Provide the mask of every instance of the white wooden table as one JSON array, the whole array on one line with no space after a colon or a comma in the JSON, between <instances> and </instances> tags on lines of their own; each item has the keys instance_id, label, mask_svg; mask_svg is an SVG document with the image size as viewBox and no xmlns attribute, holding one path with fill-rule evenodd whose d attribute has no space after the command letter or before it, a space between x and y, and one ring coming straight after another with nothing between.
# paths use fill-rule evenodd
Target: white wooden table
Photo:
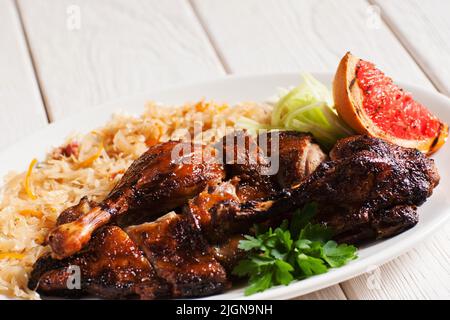
<instances>
[{"instance_id":1,"label":"white wooden table","mask_svg":"<svg viewBox=\"0 0 450 320\"><path fill-rule=\"evenodd\" d=\"M450 95L450 1L440 0L179 0L0 0L0 149L47 125L84 109L127 95L158 89L172 84L208 79L227 74L290 71L330 71L336 68L339 58L348 50L375 62L394 78L425 86ZM299 298L306 299L450 299L450 225L444 225L438 232L408 253L357 278Z\"/></svg>"}]
</instances>

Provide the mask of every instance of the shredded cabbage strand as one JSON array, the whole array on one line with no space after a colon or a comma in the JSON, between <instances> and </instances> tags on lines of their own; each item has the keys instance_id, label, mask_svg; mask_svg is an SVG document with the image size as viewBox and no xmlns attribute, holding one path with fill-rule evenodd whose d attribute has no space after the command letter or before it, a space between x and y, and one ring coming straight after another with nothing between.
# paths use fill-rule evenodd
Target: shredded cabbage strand
<instances>
[{"instance_id":1,"label":"shredded cabbage strand","mask_svg":"<svg viewBox=\"0 0 450 320\"><path fill-rule=\"evenodd\" d=\"M253 120L246 118L241 118L238 124L243 127L251 131L255 131L261 129L268 129L291 130L305 132L310 132L320 144L329 149L335 144L338 139L351 135L353 132L343 121L336 112L331 94L327 87L309 74L302 74L303 82L298 86L279 98L275 104L272 112L270 125L260 124Z\"/></svg>"}]
</instances>

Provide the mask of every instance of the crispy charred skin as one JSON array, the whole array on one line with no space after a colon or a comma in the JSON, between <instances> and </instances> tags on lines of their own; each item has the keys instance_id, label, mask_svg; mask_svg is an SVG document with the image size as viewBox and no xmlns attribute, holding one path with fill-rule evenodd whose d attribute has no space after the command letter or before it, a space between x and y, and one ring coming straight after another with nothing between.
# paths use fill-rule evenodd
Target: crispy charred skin
<instances>
[{"instance_id":1,"label":"crispy charred skin","mask_svg":"<svg viewBox=\"0 0 450 320\"><path fill-rule=\"evenodd\" d=\"M44 295L80 296L91 294L107 298L132 298L151 299L169 296L170 292L168 284L163 280L157 277L152 267L140 249L133 243L125 232L118 227L112 226L106 226L96 233L85 250L69 258L57 260L48 255L41 257L36 263L33 269L28 286ZM79 268L80 274L80 288L69 288L71 281L70 276L74 274L74 268Z\"/></svg>"},{"instance_id":2,"label":"crispy charred skin","mask_svg":"<svg viewBox=\"0 0 450 320\"><path fill-rule=\"evenodd\" d=\"M61 259L77 252L88 242L93 232L110 221L137 209L152 209L141 211L147 214L146 218L151 219L159 216L163 213L182 205L190 198L198 194L210 181L220 181L224 176L224 168L215 161L214 149L204 146L172 141L152 147L131 165L120 181L103 202L92 208L86 213L81 214L76 220L58 226L48 235L48 242L52 248L54 257Z\"/></svg>"},{"instance_id":3,"label":"crispy charred skin","mask_svg":"<svg viewBox=\"0 0 450 320\"><path fill-rule=\"evenodd\" d=\"M339 141L331 152L331 160L324 162L297 188L291 191L291 195L272 206L271 211L288 211L289 207L294 208L300 207L310 202L316 202L318 206L317 222L326 224L335 230L335 239L353 243L359 243L393 236L414 226L418 222L416 208L425 202L439 182L439 176L433 161L418 151L393 145L380 139L366 136L354 136Z\"/></svg>"},{"instance_id":4,"label":"crispy charred skin","mask_svg":"<svg viewBox=\"0 0 450 320\"><path fill-rule=\"evenodd\" d=\"M219 156L224 164L226 172L226 179L230 180L238 176L239 183L235 184L236 188L236 193L241 201L264 199L271 195L276 194L278 187L274 181L273 177L270 173L270 160L267 156L264 149L258 144L258 140L248 134L244 131L237 131L224 137L217 145Z\"/></svg>"},{"instance_id":5,"label":"crispy charred skin","mask_svg":"<svg viewBox=\"0 0 450 320\"><path fill-rule=\"evenodd\" d=\"M331 226L335 226L336 233L334 237L338 242L349 243L363 243L367 241L386 238L399 234L411 228L417 224L418 220L417 208L414 206L401 205L390 208L379 210L375 212L369 210L352 221L356 221L351 228L342 228L343 223L351 223L350 219L355 217L348 215L343 215L335 221L336 216L328 215L326 223Z\"/></svg>"},{"instance_id":6,"label":"crispy charred skin","mask_svg":"<svg viewBox=\"0 0 450 320\"><path fill-rule=\"evenodd\" d=\"M229 180L215 185L210 185L196 197L189 201L188 205L183 208L184 214L192 218L197 227L201 229L208 241L215 244L219 244L231 235L247 232L253 224L269 219L278 220L269 209L276 199L282 198L287 194L283 190L288 189L301 182L315 169L326 156L321 150L319 146L313 143L312 137L308 134L290 132L270 133L266 138L267 144L261 143L257 145L255 140L244 132L238 132L233 135L225 137L220 145L224 147L224 154L235 156L227 158L225 166ZM278 170L271 175L262 173L270 171L266 169L271 165L270 161L278 161ZM276 144L272 144L274 138L278 140ZM287 209L293 209L289 203ZM230 144L226 140L235 142ZM279 210L275 215L283 212ZM263 141L260 136L259 142ZM233 152L228 151L231 147ZM237 146L241 146L240 151Z\"/></svg>"},{"instance_id":7,"label":"crispy charred skin","mask_svg":"<svg viewBox=\"0 0 450 320\"><path fill-rule=\"evenodd\" d=\"M270 157L278 155L279 161L279 169L275 177L277 182L281 188L291 188L298 185L316 169L321 162L325 161L328 157L321 149L318 144L314 143L313 137L310 134L306 133L290 131L281 131L283 132L268 133L268 146L271 146L272 135L278 134L279 145L277 150L269 150L268 154ZM274 152L278 154L273 154Z\"/></svg>"},{"instance_id":8,"label":"crispy charred skin","mask_svg":"<svg viewBox=\"0 0 450 320\"><path fill-rule=\"evenodd\" d=\"M134 241L145 253L159 277L166 280L171 286L171 297L191 297L208 295L221 292L230 286L226 276L225 269L215 259L212 250L204 240L199 230L181 215L170 213L153 222L127 228L127 232Z\"/></svg>"}]
</instances>

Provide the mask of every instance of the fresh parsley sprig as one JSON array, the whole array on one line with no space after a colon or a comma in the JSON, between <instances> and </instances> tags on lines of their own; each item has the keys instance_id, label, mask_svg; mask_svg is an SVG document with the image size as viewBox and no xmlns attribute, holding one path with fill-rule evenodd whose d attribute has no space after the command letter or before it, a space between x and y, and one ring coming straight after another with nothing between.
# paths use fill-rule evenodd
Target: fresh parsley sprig
<instances>
[{"instance_id":1,"label":"fresh parsley sprig","mask_svg":"<svg viewBox=\"0 0 450 320\"><path fill-rule=\"evenodd\" d=\"M234 268L233 274L242 277L249 276L249 284L244 293L248 295L263 291L275 285L288 285L295 279L303 279L315 275L325 273L331 268L341 267L357 257L355 246L344 244L338 244L331 239L332 231L325 226L309 223L316 211L316 205L312 203L307 205L302 209L295 212L290 222L284 220L282 224L274 230L270 228L264 232L256 232L255 236L246 235L244 240L240 241L239 248L249 252L248 256Z\"/></svg>"}]
</instances>

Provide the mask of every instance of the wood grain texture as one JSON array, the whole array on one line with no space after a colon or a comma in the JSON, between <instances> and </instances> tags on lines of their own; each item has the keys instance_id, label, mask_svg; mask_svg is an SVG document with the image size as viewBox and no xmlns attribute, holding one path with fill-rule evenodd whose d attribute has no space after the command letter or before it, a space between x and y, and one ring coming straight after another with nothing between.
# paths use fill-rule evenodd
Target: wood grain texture
<instances>
[{"instance_id":1,"label":"wood grain texture","mask_svg":"<svg viewBox=\"0 0 450 320\"><path fill-rule=\"evenodd\" d=\"M309 0L298 1L294 0L249 0L245 1L233 0L226 1L216 0L193 0L194 5L222 56L232 72L247 73L255 73L281 71L289 72L302 71L334 71L340 58L349 50L356 55L375 62L387 72L399 80L404 79L408 81L430 86L420 69L385 25L373 17L368 2L359 0L323 0L319 1Z\"/></svg>"},{"instance_id":2,"label":"wood grain texture","mask_svg":"<svg viewBox=\"0 0 450 320\"><path fill-rule=\"evenodd\" d=\"M219 63L212 48L203 33L189 5L183 0L160 1L156 0L39 0L19 0L19 5L43 90L47 107L52 120L59 119L83 109L120 97L132 95L141 92L155 90L174 83L199 80L223 74L223 69ZM77 11L80 19L77 21Z\"/></svg>"},{"instance_id":3,"label":"wood grain texture","mask_svg":"<svg viewBox=\"0 0 450 320\"><path fill-rule=\"evenodd\" d=\"M193 0L194 5L219 54L232 72L243 73L309 70L318 71L334 71L341 56L349 50L360 56L375 62L388 74L398 80L402 80L430 88L434 87L382 20L373 17L374 7L369 6L369 2L354 0L348 1L328 0L286 1L258 0L245 1ZM435 233L436 235L408 253L382 266L377 273L372 272L340 284L346 294L350 299L447 298L450 286L449 271L450 260L449 253L450 243L447 226ZM371 285L374 276L381 275L378 285Z\"/></svg>"},{"instance_id":4,"label":"wood grain texture","mask_svg":"<svg viewBox=\"0 0 450 320\"><path fill-rule=\"evenodd\" d=\"M318 291L317 291L298 297L292 300L347 300L346 296L343 291L339 285L335 285Z\"/></svg>"},{"instance_id":5,"label":"wood grain texture","mask_svg":"<svg viewBox=\"0 0 450 320\"><path fill-rule=\"evenodd\" d=\"M450 21L449 17L450 11L450 1L442 0L404 0L400 1L382 0L374 0L374 3L380 6L382 15L399 39L407 48L416 61L426 72L438 89L448 95L450 95L450 51Z\"/></svg>"},{"instance_id":6,"label":"wood grain texture","mask_svg":"<svg viewBox=\"0 0 450 320\"><path fill-rule=\"evenodd\" d=\"M40 95L38 87L22 30L20 21L13 0L0 0L0 48L0 97L0 149L6 147L20 138L44 126L47 122L45 112Z\"/></svg>"}]
</instances>

